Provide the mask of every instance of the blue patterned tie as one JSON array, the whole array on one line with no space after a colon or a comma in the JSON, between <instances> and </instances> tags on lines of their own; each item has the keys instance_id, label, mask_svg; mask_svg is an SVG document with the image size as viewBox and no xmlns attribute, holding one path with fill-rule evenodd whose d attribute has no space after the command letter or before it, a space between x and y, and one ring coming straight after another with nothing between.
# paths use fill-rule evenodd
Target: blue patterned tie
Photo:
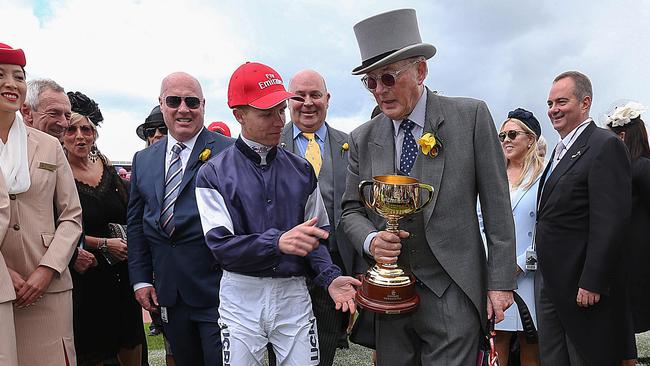
<instances>
[{"instance_id":1,"label":"blue patterned tie","mask_svg":"<svg viewBox=\"0 0 650 366\"><path fill-rule=\"evenodd\" d=\"M176 201L183 174L182 166L180 156L180 152L186 147L183 143L179 142L172 147L172 155L170 165L166 175L165 184L165 195L164 195L161 215L162 229L171 237L175 229L173 217L174 205Z\"/></svg>"},{"instance_id":2,"label":"blue patterned tie","mask_svg":"<svg viewBox=\"0 0 650 366\"><path fill-rule=\"evenodd\" d=\"M405 174L410 175L411 170L414 164L415 160L417 156L417 146L416 142L412 133L412 129L414 128L415 124L412 120L404 119L400 125L400 129L404 130L404 135L400 159L400 171Z\"/></svg>"}]
</instances>

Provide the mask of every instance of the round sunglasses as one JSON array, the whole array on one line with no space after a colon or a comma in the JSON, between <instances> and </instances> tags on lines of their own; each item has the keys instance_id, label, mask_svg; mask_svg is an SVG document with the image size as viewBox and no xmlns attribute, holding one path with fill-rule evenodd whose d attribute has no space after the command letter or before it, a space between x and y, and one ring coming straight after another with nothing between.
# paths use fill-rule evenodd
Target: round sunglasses
<instances>
[{"instance_id":1,"label":"round sunglasses","mask_svg":"<svg viewBox=\"0 0 650 366\"><path fill-rule=\"evenodd\" d=\"M390 72L386 72L378 77L373 76L368 74L364 76L361 80L364 85L368 90L373 91L377 88L379 80L386 87L391 87L395 85L397 77L399 76L399 74L406 70L412 65L417 63L422 60L416 60L409 63L396 71Z\"/></svg>"},{"instance_id":2,"label":"round sunglasses","mask_svg":"<svg viewBox=\"0 0 650 366\"><path fill-rule=\"evenodd\" d=\"M79 130L83 136L91 136L95 133L92 127L88 125L81 125L79 126L75 125L71 125L67 127L66 128L64 132L66 136L74 136L77 132Z\"/></svg>"},{"instance_id":3,"label":"round sunglasses","mask_svg":"<svg viewBox=\"0 0 650 366\"><path fill-rule=\"evenodd\" d=\"M518 135L523 134L527 136L528 132L520 130L510 130L508 131L504 131L499 133L498 136L499 139L502 143L504 141L507 136L510 140L515 140Z\"/></svg>"}]
</instances>

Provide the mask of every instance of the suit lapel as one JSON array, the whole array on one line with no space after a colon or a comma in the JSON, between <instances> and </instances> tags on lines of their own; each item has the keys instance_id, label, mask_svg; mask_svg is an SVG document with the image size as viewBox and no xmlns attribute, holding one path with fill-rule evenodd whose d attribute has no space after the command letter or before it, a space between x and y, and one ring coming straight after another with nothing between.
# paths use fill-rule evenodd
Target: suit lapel
<instances>
[{"instance_id":1,"label":"suit lapel","mask_svg":"<svg viewBox=\"0 0 650 366\"><path fill-rule=\"evenodd\" d=\"M188 159L179 190L179 195L194 177L196 172L203 162L199 160L199 155L206 149L214 150L214 144L215 140L211 132L204 128L203 128L198 137Z\"/></svg>"},{"instance_id":2,"label":"suit lapel","mask_svg":"<svg viewBox=\"0 0 650 366\"><path fill-rule=\"evenodd\" d=\"M151 169L154 171L152 176L156 177L154 185L156 197L159 207L161 207L165 188L165 176L166 154L166 148L168 140L166 136L163 139L156 143L151 147L152 151L151 155L153 160L151 167L144 167L141 169Z\"/></svg>"},{"instance_id":3,"label":"suit lapel","mask_svg":"<svg viewBox=\"0 0 650 366\"><path fill-rule=\"evenodd\" d=\"M395 163L395 154L394 129L392 121L384 115L382 115L381 119L375 122L377 127L373 129L373 135L369 140L369 146L371 162L371 170L372 176L394 174L396 174Z\"/></svg>"},{"instance_id":4,"label":"suit lapel","mask_svg":"<svg viewBox=\"0 0 650 366\"><path fill-rule=\"evenodd\" d=\"M445 162L445 150L444 147L440 151L439 155L435 157L425 156L419 149L415 164L416 177L422 182L432 186L434 190L434 196L429 204L424 210L424 217L426 224L430 219L435 207L441 183ZM427 89L427 104L425 118L425 124L423 133L433 133L444 141L444 130L442 129L444 120L444 115L438 99L435 94L431 92Z\"/></svg>"},{"instance_id":5,"label":"suit lapel","mask_svg":"<svg viewBox=\"0 0 650 366\"><path fill-rule=\"evenodd\" d=\"M592 120L589 124L572 145L570 149L566 152L560 161L550 174L548 175L541 191L540 203L539 208L541 209L561 177L568 172L571 167L582 157L589 148L587 144L590 136L596 128L595 124Z\"/></svg>"},{"instance_id":6,"label":"suit lapel","mask_svg":"<svg viewBox=\"0 0 650 366\"><path fill-rule=\"evenodd\" d=\"M347 151L343 151L342 147L347 141L344 135L332 129L328 126L328 135L330 146L330 150L332 165L334 204L334 217L335 219L340 217L341 205L341 199L345 191L346 177L348 158Z\"/></svg>"},{"instance_id":7,"label":"suit lapel","mask_svg":"<svg viewBox=\"0 0 650 366\"><path fill-rule=\"evenodd\" d=\"M28 165L30 172L32 169L32 165L34 162L34 157L35 157L38 146L38 142L31 134L31 132L28 127L27 132L27 136L28 142L27 146L28 154Z\"/></svg>"},{"instance_id":8,"label":"suit lapel","mask_svg":"<svg viewBox=\"0 0 650 366\"><path fill-rule=\"evenodd\" d=\"M291 152L297 153L294 150L293 122L288 122L284 127L281 134L281 147L282 147Z\"/></svg>"},{"instance_id":9,"label":"suit lapel","mask_svg":"<svg viewBox=\"0 0 650 366\"><path fill-rule=\"evenodd\" d=\"M540 175L527 190L521 187L518 188L516 193L514 197L511 198L511 207L513 212L521 200L526 194L535 184L535 182L539 181L541 175Z\"/></svg>"}]
</instances>

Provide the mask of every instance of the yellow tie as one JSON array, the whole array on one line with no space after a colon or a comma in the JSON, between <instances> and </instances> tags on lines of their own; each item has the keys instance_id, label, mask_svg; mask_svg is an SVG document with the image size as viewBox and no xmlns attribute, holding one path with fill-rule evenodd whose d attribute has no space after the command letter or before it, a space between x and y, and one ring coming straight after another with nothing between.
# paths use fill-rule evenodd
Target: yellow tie
<instances>
[{"instance_id":1,"label":"yellow tie","mask_svg":"<svg viewBox=\"0 0 650 366\"><path fill-rule=\"evenodd\" d=\"M305 153L305 157L312 165L314 169L316 176L318 176L322 165L322 159L320 147L315 138L315 133L310 133L302 132L303 136L308 139L307 147Z\"/></svg>"}]
</instances>

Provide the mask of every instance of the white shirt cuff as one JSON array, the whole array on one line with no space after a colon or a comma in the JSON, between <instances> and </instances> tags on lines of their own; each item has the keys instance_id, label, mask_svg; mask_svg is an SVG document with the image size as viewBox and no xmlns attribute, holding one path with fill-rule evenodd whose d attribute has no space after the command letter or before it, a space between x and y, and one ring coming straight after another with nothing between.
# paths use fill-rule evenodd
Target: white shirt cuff
<instances>
[{"instance_id":1,"label":"white shirt cuff","mask_svg":"<svg viewBox=\"0 0 650 366\"><path fill-rule=\"evenodd\" d=\"M370 252L370 246L372 239L379 233L377 232L370 232L364 241L363 246L364 252L368 255L372 257L372 255Z\"/></svg>"},{"instance_id":2,"label":"white shirt cuff","mask_svg":"<svg viewBox=\"0 0 650 366\"><path fill-rule=\"evenodd\" d=\"M149 283L144 282L140 282L133 285L134 292L142 288L148 287L152 287L153 285Z\"/></svg>"}]
</instances>

